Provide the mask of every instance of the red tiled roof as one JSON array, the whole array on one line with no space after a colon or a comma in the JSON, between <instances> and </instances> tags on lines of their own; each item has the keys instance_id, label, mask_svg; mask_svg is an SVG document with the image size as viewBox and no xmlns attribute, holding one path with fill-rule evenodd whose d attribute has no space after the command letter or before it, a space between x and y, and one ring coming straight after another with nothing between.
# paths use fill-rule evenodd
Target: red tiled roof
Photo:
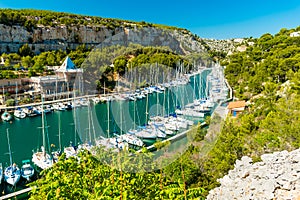
<instances>
[{"instance_id":1,"label":"red tiled roof","mask_svg":"<svg viewBox=\"0 0 300 200\"><path fill-rule=\"evenodd\" d=\"M230 102L227 107L229 109L238 108L245 107L246 102L244 101L237 101L233 102Z\"/></svg>"}]
</instances>

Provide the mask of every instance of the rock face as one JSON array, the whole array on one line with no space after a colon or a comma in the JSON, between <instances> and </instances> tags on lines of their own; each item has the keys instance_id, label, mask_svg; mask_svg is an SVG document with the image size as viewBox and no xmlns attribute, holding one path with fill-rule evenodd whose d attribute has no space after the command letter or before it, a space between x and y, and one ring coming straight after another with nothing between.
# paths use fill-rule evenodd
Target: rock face
<instances>
[{"instance_id":1,"label":"rock face","mask_svg":"<svg viewBox=\"0 0 300 200\"><path fill-rule=\"evenodd\" d=\"M17 52L20 46L21 46L27 42L35 53L39 53L43 51L55 50L59 49L63 50L76 48L78 45L85 44L88 46L96 46L100 44L106 44L137 43L147 46L168 46L173 50L179 53L187 53L192 51L197 52L201 52L205 49L195 37L189 32L185 30L176 29L166 29L155 27L118 27L114 29L108 28L104 26L94 26L84 25L64 26L64 25L52 27L39 26L30 32L24 27L15 25L9 26L0 23L0 52Z\"/></svg>"},{"instance_id":2,"label":"rock face","mask_svg":"<svg viewBox=\"0 0 300 200\"><path fill-rule=\"evenodd\" d=\"M265 154L261 156L262 162L259 162L252 164L252 159L246 156L241 159L236 161L235 168L227 173L229 174L218 180L221 184L221 186L210 191L207 199L212 200L231 200L235 199L240 200L242 199L265 200L281 199L286 200L300 200L300 149L290 152L284 151L271 154Z\"/></svg>"}]
</instances>

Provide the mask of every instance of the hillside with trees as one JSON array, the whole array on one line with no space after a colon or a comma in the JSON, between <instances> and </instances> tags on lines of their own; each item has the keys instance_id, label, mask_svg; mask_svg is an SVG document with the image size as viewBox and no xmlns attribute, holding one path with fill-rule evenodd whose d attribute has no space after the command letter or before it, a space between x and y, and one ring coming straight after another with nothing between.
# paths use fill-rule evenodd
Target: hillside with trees
<instances>
[{"instance_id":1,"label":"hillside with trees","mask_svg":"<svg viewBox=\"0 0 300 200\"><path fill-rule=\"evenodd\" d=\"M226 76L234 90L236 98L248 100L248 109L237 118L227 118L210 151L204 154L201 147L196 142L205 139L206 131L199 128L197 132L197 140L189 146L189 150L171 165L159 171L148 174L128 174L120 172L107 172L106 178L94 185L86 188L84 192L78 193L88 195L101 195L110 194L117 198L121 196L130 194L130 191L140 191L143 184L148 185L147 189L143 189L143 193L158 199L193 199L188 197L189 191L197 191L198 197L204 198L208 191L218 186L217 179L223 177L229 170L234 168L235 161L245 155L250 156L254 162L260 161L260 155L276 151L296 149L300 147L300 81L299 62L300 38L289 36L298 29L289 30L283 29L275 35L265 34L255 40L255 44L249 47L243 52L237 52L225 58L222 63L225 67ZM53 185L53 173L59 173L54 170L45 172L45 177L36 183L39 189L33 192L31 198L36 199L47 194L58 197L62 194L60 189L57 189L59 185L68 188L63 191L77 191L77 185L71 186L71 181L55 176L57 180ZM83 164L89 169L101 170L106 171L102 168L94 167L96 161L91 161L90 164ZM71 173L76 181L80 177L84 183L91 179L84 176L75 177L76 173ZM55 168L64 166L67 164L58 164ZM97 176L88 175L93 178L102 177L97 174ZM65 160L60 163L68 163L73 161ZM67 170L78 170L78 166ZM123 184L116 184L115 180L123 182ZM138 184L135 179L144 181ZM81 172L85 174L92 174L89 172ZM149 179L154 180L148 184ZM140 196L134 198L145 198Z\"/></svg>"},{"instance_id":2,"label":"hillside with trees","mask_svg":"<svg viewBox=\"0 0 300 200\"><path fill-rule=\"evenodd\" d=\"M284 150L290 151L300 147L300 139L299 135L300 131L300 106L299 63L300 37L290 37L291 33L299 31L299 28L289 30L283 29L275 35L265 34L256 40L254 45L247 48L245 52L239 52L235 53L223 60L222 64L226 67L225 69L226 77L234 90L235 98L244 99L248 101L248 110L237 118L228 118L212 149L207 156L203 157L200 165L201 172L196 185L203 187L207 191L219 185L217 179L223 177L231 169L233 169L235 161L245 155L249 156L255 161L259 161L261 154Z\"/></svg>"}]
</instances>

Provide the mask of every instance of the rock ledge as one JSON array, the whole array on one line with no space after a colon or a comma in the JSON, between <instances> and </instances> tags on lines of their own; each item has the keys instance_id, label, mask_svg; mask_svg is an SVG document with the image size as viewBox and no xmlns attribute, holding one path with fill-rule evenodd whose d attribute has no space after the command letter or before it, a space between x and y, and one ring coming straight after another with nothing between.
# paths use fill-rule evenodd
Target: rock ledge
<instances>
[{"instance_id":1,"label":"rock ledge","mask_svg":"<svg viewBox=\"0 0 300 200\"><path fill-rule=\"evenodd\" d=\"M207 199L210 200L214 199L231 200L236 199L240 200L245 199L250 199L271 200L275 199L290 200L300 200L300 149L289 152L287 151L276 152L272 154L265 154L261 156L262 161L253 164L251 157L244 156L241 160L237 160L234 169L229 171L229 174L218 180L221 184L221 186L210 191Z\"/></svg>"}]
</instances>

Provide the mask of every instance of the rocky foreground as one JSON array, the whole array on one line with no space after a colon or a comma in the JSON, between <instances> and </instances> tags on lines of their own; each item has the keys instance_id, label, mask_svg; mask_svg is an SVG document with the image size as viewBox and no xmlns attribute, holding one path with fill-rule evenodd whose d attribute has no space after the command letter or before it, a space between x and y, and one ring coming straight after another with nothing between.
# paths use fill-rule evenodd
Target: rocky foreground
<instances>
[{"instance_id":1,"label":"rocky foreground","mask_svg":"<svg viewBox=\"0 0 300 200\"><path fill-rule=\"evenodd\" d=\"M286 151L278 152L271 154L265 154L261 156L262 161L253 164L251 157L244 156L241 160L237 160L234 169L229 171L228 175L225 176L219 180L221 186L210 191L207 200L215 199L229 200L236 199L240 200L245 199L261 200L266 199L271 200L275 199L277 200L281 199L288 200L300 200L300 148L291 152Z\"/></svg>"}]
</instances>

